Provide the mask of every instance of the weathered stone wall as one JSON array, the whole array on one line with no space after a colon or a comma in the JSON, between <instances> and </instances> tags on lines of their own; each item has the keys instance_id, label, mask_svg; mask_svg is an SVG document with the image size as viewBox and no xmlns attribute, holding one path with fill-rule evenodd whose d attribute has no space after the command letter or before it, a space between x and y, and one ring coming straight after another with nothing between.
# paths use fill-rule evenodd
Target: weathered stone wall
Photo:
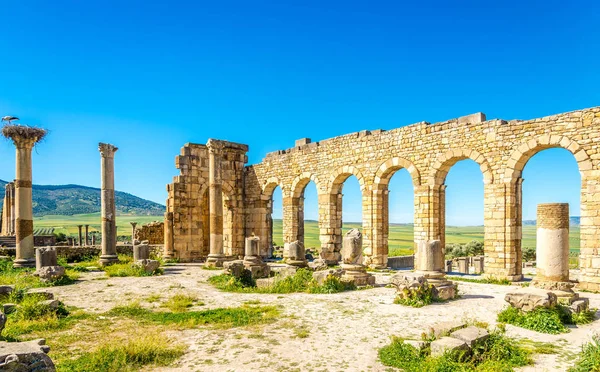
<instances>
[{"instance_id":1,"label":"weathered stone wall","mask_svg":"<svg viewBox=\"0 0 600 372\"><path fill-rule=\"evenodd\" d=\"M164 244L164 222L155 221L141 226L141 228L136 231L136 236L139 241L143 241L147 240L151 244Z\"/></svg>"},{"instance_id":2,"label":"weathered stone wall","mask_svg":"<svg viewBox=\"0 0 600 372\"><path fill-rule=\"evenodd\" d=\"M57 257L61 258L65 258L68 262L72 262L85 259L86 257L99 256L102 250L100 246L79 247L61 246L55 246L57 253ZM116 250L118 254L124 254L129 256L133 256L133 247L130 245L117 245ZM159 245L150 245L150 254L154 257L158 257L162 256L165 247L161 244ZM9 256L14 257L16 253L15 247L0 247L0 256Z\"/></svg>"},{"instance_id":3,"label":"weathered stone wall","mask_svg":"<svg viewBox=\"0 0 600 372\"><path fill-rule=\"evenodd\" d=\"M588 288L600 288L600 153L598 144L600 140L600 106L531 120L487 120L482 113L434 124L423 122L388 131L376 130L353 133L314 143L308 142L290 149L268 154L262 162L246 168L244 175L245 233L253 232L261 238L261 250L265 251L271 243L271 228L272 192L278 186L282 188L284 237L285 242L303 239L303 191L309 181L314 181L318 190L321 250L336 253L341 249L341 206L343 182L352 174L358 179L362 193L363 227L365 263L380 267L387 265L388 183L394 173L404 167L410 173L414 189L415 211L415 243L425 240L444 240L445 218L445 178L451 167L460 160L471 159L480 165L484 187L485 264L486 274L513 279L521 278L522 171L528 160L539 151L549 148L560 147L569 150L577 161L582 178L581 199L581 280ZM183 173L170 188L191 194L184 196L170 191L169 210L200 208L199 190L207 185L205 178L190 183ZM196 244L198 233L189 235L185 227L175 226L174 231L182 246ZM201 164L193 164L190 169L194 172L201 172ZM193 151L188 144L183 150ZM187 205L170 205L183 202Z\"/></svg>"}]
</instances>

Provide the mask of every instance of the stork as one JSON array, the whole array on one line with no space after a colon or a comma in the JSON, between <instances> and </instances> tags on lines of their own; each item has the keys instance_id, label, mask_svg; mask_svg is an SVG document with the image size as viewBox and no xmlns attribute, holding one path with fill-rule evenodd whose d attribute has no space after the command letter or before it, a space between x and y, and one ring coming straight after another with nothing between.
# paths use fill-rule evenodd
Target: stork
<instances>
[{"instance_id":1,"label":"stork","mask_svg":"<svg viewBox=\"0 0 600 372\"><path fill-rule=\"evenodd\" d=\"M10 125L13 123L10 123L14 120L18 121L19 119L18 117L14 116L5 116L1 118L1 121L6 122Z\"/></svg>"}]
</instances>

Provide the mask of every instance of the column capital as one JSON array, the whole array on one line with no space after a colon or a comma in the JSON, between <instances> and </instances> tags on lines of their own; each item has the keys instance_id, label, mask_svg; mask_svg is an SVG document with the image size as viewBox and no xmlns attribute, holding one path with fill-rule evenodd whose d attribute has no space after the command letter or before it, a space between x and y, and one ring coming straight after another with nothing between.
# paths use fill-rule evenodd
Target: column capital
<instances>
[{"instance_id":1,"label":"column capital","mask_svg":"<svg viewBox=\"0 0 600 372\"><path fill-rule=\"evenodd\" d=\"M106 157L110 158L114 157L114 153L119 149L117 147L111 144L105 143L99 143L98 147L99 151L100 152L102 157Z\"/></svg>"},{"instance_id":2,"label":"column capital","mask_svg":"<svg viewBox=\"0 0 600 372\"><path fill-rule=\"evenodd\" d=\"M3 136L12 140L17 149L32 149L35 144L40 141L46 136L47 132L45 129L21 125L7 125L2 128L2 134Z\"/></svg>"},{"instance_id":3,"label":"column capital","mask_svg":"<svg viewBox=\"0 0 600 372\"><path fill-rule=\"evenodd\" d=\"M135 228L137 224L137 222L130 222L130 224L133 225L131 226Z\"/></svg>"},{"instance_id":4,"label":"column capital","mask_svg":"<svg viewBox=\"0 0 600 372\"><path fill-rule=\"evenodd\" d=\"M209 139L207 143L207 147L210 153L213 154L221 151L224 147L224 145L221 141L213 139Z\"/></svg>"}]
</instances>

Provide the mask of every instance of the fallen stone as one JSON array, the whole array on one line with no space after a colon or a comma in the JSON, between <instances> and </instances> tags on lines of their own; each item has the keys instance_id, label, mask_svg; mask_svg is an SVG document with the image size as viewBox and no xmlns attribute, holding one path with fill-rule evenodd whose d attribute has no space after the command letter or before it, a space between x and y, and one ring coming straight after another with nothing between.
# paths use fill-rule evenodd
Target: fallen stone
<instances>
[{"instance_id":1,"label":"fallen stone","mask_svg":"<svg viewBox=\"0 0 600 372\"><path fill-rule=\"evenodd\" d=\"M293 276L295 275L299 268L299 267L288 265L287 266L276 268L278 269L273 269L271 270L278 274L280 278L284 278L288 277Z\"/></svg>"},{"instance_id":2,"label":"fallen stone","mask_svg":"<svg viewBox=\"0 0 600 372\"><path fill-rule=\"evenodd\" d=\"M587 298L580 298L579 300L575 301L569 306L569 310L573 313L579 313L590 310L589 309L589 299Z\"/></svg>"},{"instance_id":3,"label":"fallen stone","mask_svg":"<svg viewBox=\"0 0 600 372\"><path fill-rule=\"evenodd\" d=\"M223 268L225 269L225 273L233 276L237 278L241 277L243 273L244 269L244 267L243 260L235 260L233 261L228 261L223 263Z\"/></svg>"},{"instance_id":4,"label":"fallen stone","mask_svg":"<svg viewBox=\"0 0 600 372\"><path fill-rule=\"evenodd\" d=\"M333 277L341 278L344 273L344 270L340 269L330 269L328 270L316 271L312 274L313 278L319 285L323 284L326 278L330 275L335 276Z\"/></svg>"},{"instance_id":5,"label":"fallen stone","mask_svg":"<svg viewBox=\"0 0 600 372\"><path fill-rule=\"evenodd\" d=\"M0 371L28 372L52 372L56 371L55 365L47 354L51 348L45 344L45 339L22 342L0 342Z\"/></svg>"},{"instance_id":6,"label":"fallen stone","mask_svg":"<svg viewBox=\"0 0 600 372\"><path fill-rule=\"evenodd\" d=\"M557 298L555 294L546 290L528 287L529 288L521 288L513 292L506 294L505 299L510 305L518 309L528 312L540 307L551 308L557 304Z\"/></svg>"},{"instance_id":7,"label":"fallen stone","mask_svg":"<svg viewBox=\"0 0 600 372\"><path fill-rule=\"evenodd\" d=\"M0 313L0 334L1 334L6 324L7 317L6 316L4 313Z\"/></svg>"},{"instance_id":8,"label":"fallen stone","mask_svg":"<svg viewBox=\"0 0 600 372\"><path fill-rule=\"evenodd\" d=\"M468 325L466 323L458 321L444 321L434 324L430 329L429 336L433 336L433 337L437 338L448 335L453 332L460 329L464 328Z\"/></svg>"},{"instance_id":9,"label":"fallen stone","mask_svg":"<svg viewBox=\"0 0 600 372\"><path fill-rule=\"evenodd\" d=\"M276 280L276 278L275 277L272 277L268 278L256 279L256 284L257 288L266 288L274 284Z\"/></svg>"},{"instance_id":10,"label":"fallen stone","mask_svg":"<svg viewBox=\"0 0 600 372\"><path fill-rule=\"evenodd\" d=\"M449 336L465 342L469 347L473 347L476 344L484 341L489 338L489 332L485 329L473 326L470 326L465 328L454 331Z\"/></svg>"},{"instance_id":11,"label":"fallen stone","mask_svg":"<svg viewBox=\"0 0 600 372\"><path fill-rule=\"evenodd\" d=\"M160 266L160 264L157 260L143 259L135 262L135 265L143 268L146 273L152 273L156 271Z\"/></svg>"},{"instance_id":12,"label":"fallen stone","mask_svg":"<svg viewBox=\"0 0 600 372\"><path fill-rule=\"evenodd\" d=\"M59 308L60 302L57 300L45 300L38 303L44 306L48 306L49 308L53 310L57 310Z\"/></svg>"},{"instance_id":13,"label":"fallen stone","mask_svg":"<svg viewBox=\"0 0 600 372\"><path fill-rule=\"evenodd\" d=\"M48 291L42 290L29 289L28 291L27 289L26 295L34 295L44 297L45 299L50 300L54 299L54 297L53 293Z\"/></svg>"},{"instance_id":14,"label":"fallen stone","mask_svg":"<svg viewBox=\"0 0 600 372\"><path fill-rule=\"evenodd\" d=\"M0 296L8 295L11 294L14 289L14 286L12 285L0 285Z\"/></svg>"},{"instance_id":15,"label":"fallen stone","mask_svg":"<svg viewBox=\"0 0 600 372\"><path fill-rule=\"evenodd\" d=\"M270 274L270 268L268 265L264 264L262 265L244 265L246 270L249 270L251 274L251 277L255 279L262 278L268 278Z\"/></svg>"},{"instance_id":16,"label":"fallen stone","mask_svg":"<svg viewBox=\"0 0 600 372\"><path fill-rule=\"evenodd\" d=\"M320 271L329 269L329 267L327 264L326 260L322 259L318 258L320 259L316 259L308 264L310 268L311 268L316 271Z\"/></svg>"},{"instance_id":17,"label":"fallen stone","mask_svg":"<svg viewBox=\"0 0 600 372\"><path fill-rule=\"evenodd\" d=\"M449 337L443 337L430 343L431 357L436 357L441 356L448 352L463 352L468 353L470 349L467 344L463 341L455 338Z\"/></svg>"},{"instance_id":18,"label":"fallen stone","mask_svg":"<svg viewBox=\"0 0 600 372\"><path fill-rule=\"evenodd\" d=\"M4 304L3 305L3 313L8 315L9 314L13 312L16 308L17 305L13 303L6 303Z\"/></svg>"},{"instance_id":19,"label":"fallen stone","mask_svg":"<svg viewBox=\"0 0 600 372\"><path fill-rule=\"evenodd\" d=\"M433 295L435 299L444 300L442 301L450 300L456 298L457 294L457 285L451 282L447 282L449 283L440 285L436 284L433 285Z\"/></svg>"},{"instance_id":20,"label":"fallen stone","mask_svg":"<svg viewBox=\"0 0 600 372\"><path fill-rule=\"evenodd\" d=\"M44 266L37 270L36 273L42 281L53 281L57 280L61 278L65 275L65 268L62 266Z\"/></svg>"},{"instance_id":21,"label":"fallen stone","mask_svg":"<svg viewBox=\"0 0 600 372\"><path fill-rule=\"evenodd\" d=\"M395 285L399 292L405 289L417 289L427 284L427 280L423 274L412 272L407 272L405 273L399 273L392 276L390 280L390 284Z\"/></svg>"}]
</instances>

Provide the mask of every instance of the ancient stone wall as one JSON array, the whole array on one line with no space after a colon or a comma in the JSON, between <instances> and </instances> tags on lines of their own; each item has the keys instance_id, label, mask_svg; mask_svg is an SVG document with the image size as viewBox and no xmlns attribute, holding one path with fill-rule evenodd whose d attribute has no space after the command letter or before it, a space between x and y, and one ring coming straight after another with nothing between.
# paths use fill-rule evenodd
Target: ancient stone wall
<instances>
[{"instance_id":1,"label":"ancient stone wall","mask_svg":"<svg viewBox=\"0 0 600 372\"><path fill-rule=\"evenodd\" d=\"M147 240L151 244L164 244L164 222L155 221L150 223L143 225L136 231L136 237L139 241L143 241Z\"/></svg>"},{"instance_id":2,"label":"ancient stone wall","mask_svg":"<svg viewBox=\"0 0 600 372\"><path fill-rule=\"evenodd\" d=\"M596 107L530 120L487 120L481 113L433 124L422 122L388 131L376 130L353 133L317 142L303 141L293 148L268 154L262 162L246 168L244 175L245 235L253 232L261 238L261 251L266 251L272 242L271 229L272 193L277 186L282 188L284 237L285 242L303 239L303 191L310 180L317 185L319 208L319 222L321 249L332 256L341 249L341 222L342 190L344 182L351 175L356 176L361 188L365 263L375 266L387 265L388 183L395 172L404 168L410 173L414 189L415 211L415 243L426 240L444 240L445 220L445 178L451 167L460 160L471 159L480 165L484 187L485 266L487 275L517 279L521 277L522 171L528 160L539 151L559 146L570 151L577 161L582 180L581 197L581 251L580 262L583 286L600 288L600 158L598 143L600 139L600 108ZM183 210L183 217L193 208L199 209L202 205L199 201L200 189L208 186L207 179L182 173L170 187L169 210ZM198 244L199 232L192 233L181 220L174 221L174 237L181 240L180 247ZM200 152L202 145L186 145L183 151ZM202 166L194 164L192 172L201 173ZM193 157L185 161L186 166L197 160Z\"/></svg>"}]
</instances>

